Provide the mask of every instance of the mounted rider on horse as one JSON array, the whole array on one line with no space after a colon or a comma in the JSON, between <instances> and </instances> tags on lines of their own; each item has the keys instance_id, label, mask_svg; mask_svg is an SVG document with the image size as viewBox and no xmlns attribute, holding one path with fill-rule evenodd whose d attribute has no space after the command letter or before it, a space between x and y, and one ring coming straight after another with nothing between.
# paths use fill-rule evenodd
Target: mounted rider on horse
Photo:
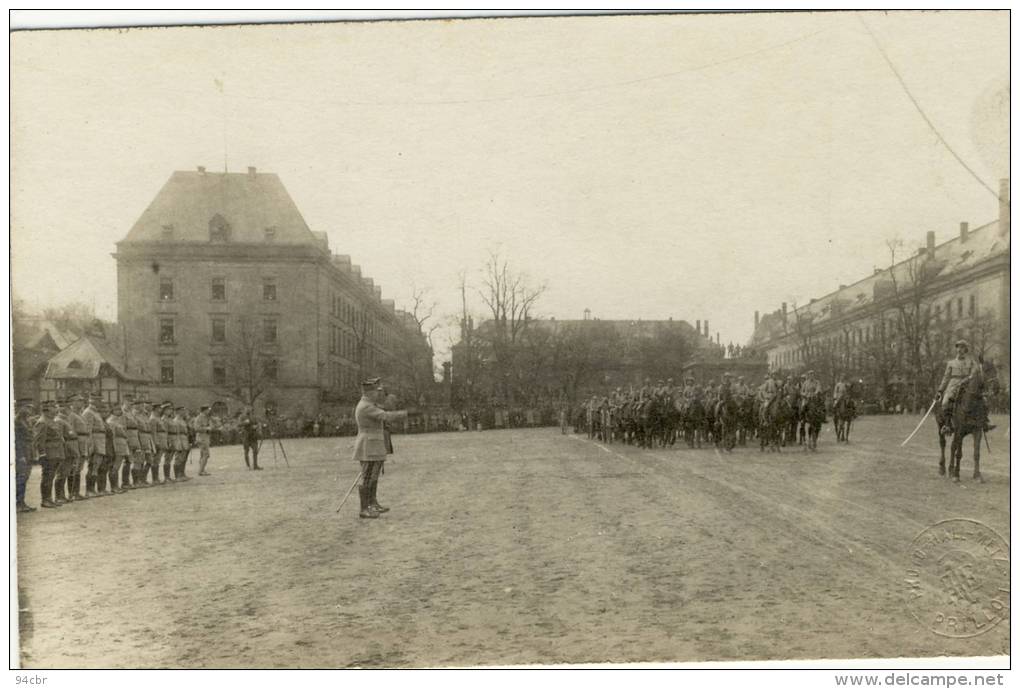
<instances>
[{"instance_id":1,"label":"mounted rider on horse","mask_svg":"<svg viewBox=\"0 0 1020 689\"><path fill-rule=\"evenodd\" d=\"M941 401L941 418L939 418L940 435L944 436L953 433L952 422L955 404L964 383L973 376L984 377L983 367L970 355L968 342L961 339L955 343L956 357L949 360L943 377L939 385L936 400ZM987 404L983 410L983 429L986 433L996 427L988 422L987 412Z\"/></svg>"}]
</instances>

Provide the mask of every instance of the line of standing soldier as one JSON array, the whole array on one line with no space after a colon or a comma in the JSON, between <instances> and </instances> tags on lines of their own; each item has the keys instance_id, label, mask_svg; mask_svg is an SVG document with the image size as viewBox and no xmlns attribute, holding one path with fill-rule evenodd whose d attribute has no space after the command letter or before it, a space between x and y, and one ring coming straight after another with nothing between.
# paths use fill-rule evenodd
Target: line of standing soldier
<instances>
[{"instance_id":1,"label":"line of standing soldier","mask_svg":"<svg viewBox=\"0 0 1020 689\"><path fill-rule=\"evenodd\" d=\"M189 449L195 445L207 448L208 425L201 422L203 414L208 419L206 407L189 423L188 409L168 402L154 404L146 400L126 397L122 404L105 405L99 395L77 395L64 400L42 402L38 416L31 400L19 400L16 406L15 431L17 508L19 512L34 511L25 503L25 492L33 460L41 469L41 507L55 508L74 501L123 493L128 490L189 480L186 471Z\"/></svg>"}]
</instances>

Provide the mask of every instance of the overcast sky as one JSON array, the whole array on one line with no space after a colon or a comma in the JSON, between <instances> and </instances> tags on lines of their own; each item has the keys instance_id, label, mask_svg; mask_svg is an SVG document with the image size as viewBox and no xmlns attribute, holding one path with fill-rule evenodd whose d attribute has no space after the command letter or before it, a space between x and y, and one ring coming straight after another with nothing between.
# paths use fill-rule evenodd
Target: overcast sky
<instances>
[{"instance_id":1,"label":"overcast sky","mask_svg":"<svg viewBox=\"0 0 1020 689\"><path fill-rule=\"evenodd\" d=\"M911 104L855 13L556 18L40 32L13 35L13 275L15 294L36 305L93 300L102 317L116 314L115 247L174 170L223 169L225 144L229 171L244 171L248 165L279 174L312 230L328 232L333 251L350 255L389 297L405 304L414 284L430 288L444 313L459 310L458 271L476 280L489 250L497 250L549 290L538 305L542 317L580 318L585 307L605 319L709 319L724 342L748 340L755 310L772 311L783 301L805 303L888 263L887 239L920 245L928 229L949 240L963 219L975 226L996 219L998 202L946 150ZM863 14L927 115L967 164L993 189L1008 172L1008 12Z\"/></svg>"}]
</instances>

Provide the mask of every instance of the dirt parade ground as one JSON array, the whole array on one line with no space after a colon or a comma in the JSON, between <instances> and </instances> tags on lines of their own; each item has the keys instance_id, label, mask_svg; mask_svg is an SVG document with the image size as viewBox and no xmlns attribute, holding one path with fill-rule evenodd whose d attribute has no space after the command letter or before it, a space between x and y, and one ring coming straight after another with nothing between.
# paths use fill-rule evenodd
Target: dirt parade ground
<instances>
[{"instance_id":1,"label":"dirt parade ground","mask_svg":"<svg viewBox=\"0 0 1020 689\"><path fill-rule=\"evenodd\" d=\"M241 668L380 667L1008 655L1009 618L958 638L935 633L918 622L909 584L914 539L928 527L945 519L975 520L1009 542L1008 416L992 418L998 425L982 455L983 485L971 480L971 445L968 439L960 484L938 477L934 424L930 421L906 449L899 446L919 419L913 416L858 418L849 446L838 446L827 423L817 454L790 447L779 456L741 447L731 454L683 448L644 450L543 429L395 436L396 453L380 483L379 500L393 510L376 520L358 520L356 493L338 515L333 511L358 471L349 459L352 438L285 440L290 466L264 448L262 472L246 472L239 447L213 448L210 476L17 516L21 659L25 667ZM38 467L32 473L28 504L38 505Z\"/></svg>"}]
</instances>

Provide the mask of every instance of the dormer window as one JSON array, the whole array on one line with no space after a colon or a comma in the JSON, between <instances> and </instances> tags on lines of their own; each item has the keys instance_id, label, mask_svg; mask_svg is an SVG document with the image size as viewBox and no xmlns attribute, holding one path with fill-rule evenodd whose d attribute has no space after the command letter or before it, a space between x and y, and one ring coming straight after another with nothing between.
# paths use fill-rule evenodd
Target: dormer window
<instances>
[{"instance_id":1,"label":"dormer window","mask_svg":"<svg viewBox=\"0 0 1020 689\"><path fill-rule=\"evenodd\" d=\"M209 236L211 242L225 242L229 240L230 228L229 224L221 214L215 214L209 223Z\"/></svg>"},{"instance_id":2,"label":"dormer window","mask_svg":"<svg viewBox=\"0 0 1020 689\"><path fill-rule=\"evenodd\" d=\"M162 240L172 240L174 237L174 226L172 223L162 225Z\"/></svg>"},{"instance_id":3,"label":"dormer window","mask_svg":"<svg viewBox=\"0 0 1020 689\"><path fill-rule=\"evenodd\" d=\"M82 364L78 359L74 359L69 362L68 367L70 369L82 369Z\"/></svg>"},{"instance_id":4,"label":"dormer window","mask_svg":"<svg viewBox=\"0 0 1020 689\"><path fill-rule=\"evenodd\" d=\"M276 226L271 226L264 229L264 238L265 242L270 243L275 241L276 237Z\"/></svg>"}]
</instances>

